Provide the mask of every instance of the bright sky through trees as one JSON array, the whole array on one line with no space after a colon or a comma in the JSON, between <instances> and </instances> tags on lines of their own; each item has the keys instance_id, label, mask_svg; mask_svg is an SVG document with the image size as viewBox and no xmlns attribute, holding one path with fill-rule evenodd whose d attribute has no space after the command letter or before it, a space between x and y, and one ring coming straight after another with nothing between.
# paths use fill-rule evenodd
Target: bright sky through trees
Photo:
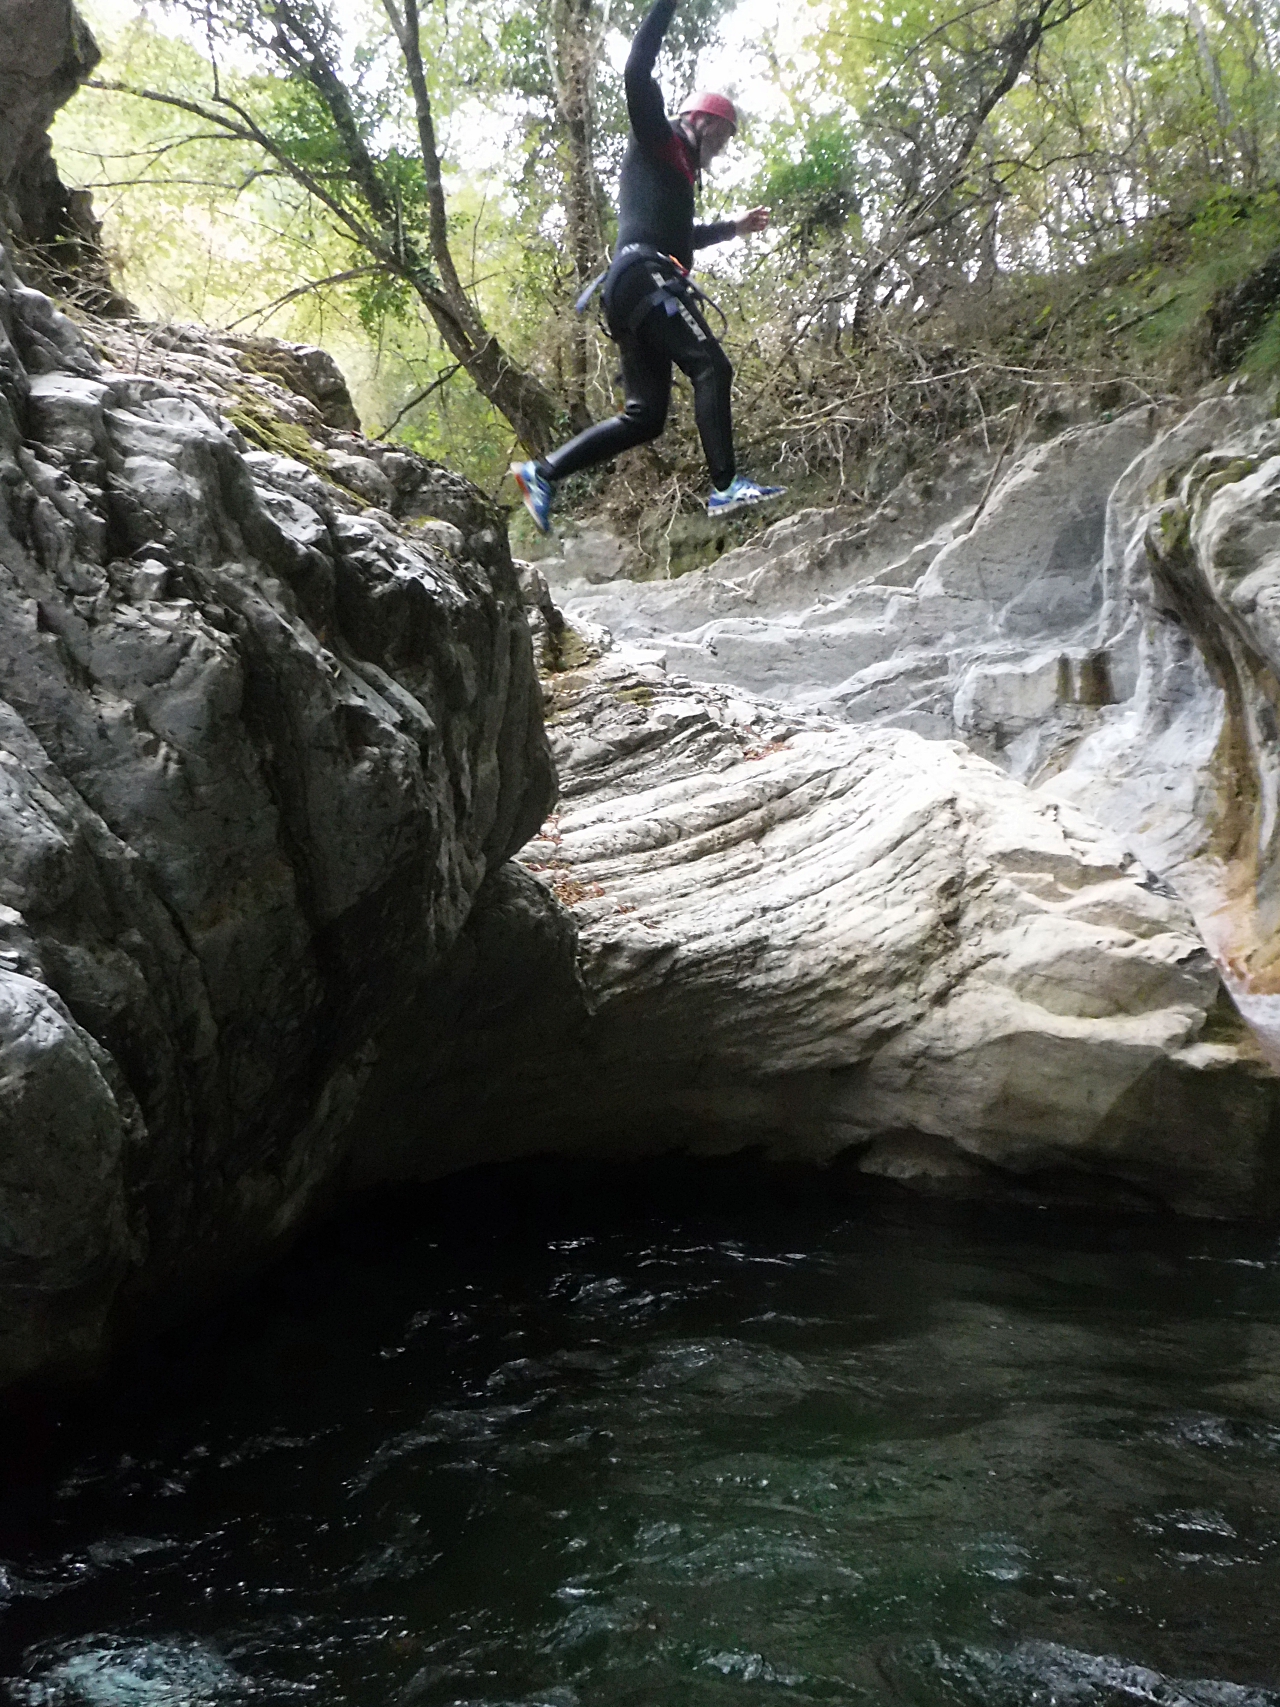
<instances>
[{"instance_id":1,"label":"bright sky through trees","mask_svg":"<svg viewBox=\"0 0 1280 1707\"><path fill-rule=\"evenodd\" d=\"M619 72L644 0L440 0L422 7L420 47L437 154L425 153L394 18L401 0L278 0L278 14L321 21L326 65L281 55L253 0L84 0L108 53L101 77L147 96L87 91L60 118L55 143L68 180L94 187L121 284L146 312L328 342L352 371L366 419L391 422L423 448L497 477L514 430L475 358L490 338L526 388L542 430L613 407L614 354L570 309L611 239L611 192L626 133ZM1211 292L1269 241L1280 176L1280 4L1267 0L900 0L890 15L873 0L682 0L659 70L673 105L695 84L728 91L744 111L743 135L703 184L702 211L711 218L763 201L775 207L774 230L708 257L717 293L731 296L741 401L784 460L810 434L787 421L822 422L820 460L865 435L855 419L831 427L823 387L861 387L879 352L934 340L942 351L995 335L1000 301L1043 290L1137 241L1157 220L1213 262L1177 312L1194 318ZM243 118L214 103L206 20L212 18L224 83ZM1170 313L1133 306L1128 317L1154 335Z\"/></svg>"}]
</instances>

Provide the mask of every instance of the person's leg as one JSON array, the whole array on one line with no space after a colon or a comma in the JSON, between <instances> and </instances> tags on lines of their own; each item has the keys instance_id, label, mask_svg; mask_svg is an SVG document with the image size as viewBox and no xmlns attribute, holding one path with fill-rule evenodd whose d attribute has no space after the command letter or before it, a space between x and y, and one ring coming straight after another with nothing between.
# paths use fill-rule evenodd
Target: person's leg
<instances>
[{"instance_id":1,"label":"person's leg","mask_svg":"<svg viewBox=\"0 0 1280 1707\"><path fill-rule=\"evenodd\" d=\"M545 534L550 532L555 483L571 474L608 461L628 449L658 437L665 424L670 399L671 358L645 338L642 330L624 333L618 339L625 398L622 414L591 426L545 458L511 465L511 472L537 528Z\"/></svg>"},{"instance_id":2,"label":"person's leg","mask_svg":"<svg viewBox=\"0 0 1280 1707\"><path fill-rule=\"evenodd\" d=\"M676 314L655 313L646 320L644 329L691 380L694 390L695 420L714 487L723 490L732 484L736 468L733 441L731 395L733 370L731 362L701 315L683 303Z\"/></svg>"},{"instance_id":3,"label":"person's leg","mask_svg":"<svg viewBox=\"0 0 1280 1707\"><path fill-rule=\"evenodd\" d=\"M695 419L714 488L725 489L732 483L736 470L732 422L732 363L713 335L682 368L694 383Z\"/></svg>"},{"instance_id":4,"label":"person's leg","mask_svg":"<svg viewBox=\"0 0 1280 1707\"><path fill-rule=\"evenodd\" d=\"M658 437L663 430L669 405L671 381L671 358L645 338L646 324L635 334L625 334L619 341L625 399L622 413L588 428L553 453L535 463L539 475L552 482L615 457L626 450Z\"/></svg>"},{"instance_id":5,"label":"person's leg","mask_svg":"<svg viewBox=\"0 0 1280 1707\"><path fill-rule=\"evenodd\" d=\"M695 396L695 417L714 487L707 501L707 514L713 518L725 517L781 497L786 488L765 485L736 473L731 412L732 365L699 312L686 303L679 314L667 320L666 345L672 359L692 380Z\"/></svg>"}]
</instances>

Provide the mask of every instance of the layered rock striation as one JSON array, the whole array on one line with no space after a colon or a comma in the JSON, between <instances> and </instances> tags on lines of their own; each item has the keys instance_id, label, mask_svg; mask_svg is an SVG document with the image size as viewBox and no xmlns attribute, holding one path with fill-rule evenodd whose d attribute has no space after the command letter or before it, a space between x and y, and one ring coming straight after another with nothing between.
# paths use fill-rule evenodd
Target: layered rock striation
<instances>
[{"instance_id":1,"label":"layered rock striation","mask_svg":"<svg viewBox=\"0 0 1280 1707\"><path fill-rule=\"evenodd\" d=\"M1103 569L1107 595L1098 622L1103 645L1131 648L1135 658L1133 690L1062 754L1042 786L1115 824L1185 895L1236 999L1275 1059L1280 1061L1280 845L1276 838L1280 779L1280 430L1260 401L1246 395L1206 399L1135 461L1112 491Z\"/></svg>"},{"instance_id":2,"label":"layered rock striation","mask_svg":"<svg viewBox=\"0 0 1280 1707\"><path fill-rule=\"evenodd\" d=\"M1265 399L1237 389L1208 397L1189 410L1146 404L1109 422L1077 426L1015 457L994 483L973 440L950 447L866 518L832 510L791 517L708 570L668 583L590 585L559 580L558 595L578 618L607 623L615 634L697 679L770 695L792 710L818 709L842 721L961 739L1037 790L1087 809L1181 894L1236 1000L1274 1060L1280 1063L1280 733L1280 659L1275 632L1280 568L1276 542L1280 436Z\"/></svg>"},{"instance_id":3,"label":"layered rock striation","mask_svg":"<svg viewBox=\"0 0 1280 1707\"><path fill-rule=\"evenodd\" d=\"M20 284L6 265L0 276L0 1183L0 1380L92 1362L120 1323L150 1320L237 1281L321 1201L361 1137L352 1114L380 1064L380 1037L447 957L486 881L536 829L555 796L532 653L501 518L466 481L405 455L317 425L304 462L254 443L194 384L105 363L46 298ZM281 423L318 404L276 392ZM258 376L253 393L260 425L273 382ZM359 497L361 481L401 515Z\"/></svg>"},{"instance_id":4,"label":"layered rock striation","mask_svg":"<svg viewBox=\"0 0 1280 1707\"><path fill-rule=\"evenodd\" d=\"M607 695L586 692L561 743L560 892L582 918L593 1036L608 1039L611 1013L627 1016L611 1071L626 1083L621 1039L645 1035L649 1011L684 1015L651 1049L659 1059L682 1034L708 1043L690 1077L705 1089L700 1118L730 1107L782 1152L822 1129L866 1166L954 1182L981 1161L1016 1179L1072 1171L1125 1184L1180 1209L1246 1214L1275 1208L1280 1000L1277 978L1280 662L1275 635L1280 438L1264 402L1237 390L1186 409L1151 404L1036 444L1004 465L976 439L959 440L869 513L819 509L786 519L716 565L670 582L583 582L555 561L541 564L569 617L587 631L603 622L676 732L694 702L733 725L781 727L786 748L758 760L779 794L758 795L736 764L719 780L685 777L675 732L616 733ZM879 935L909 893L907 914L925 933L884 1011L891 1042L834 1043L875 987ZM912 884L935 861L956 895L956 941L924 941L937 910ZM903 870L879 860L876 823L892 838L919 789L930 831L902 836ZM1148 962L1155 941L1181 966L1176 1001ZM641 797L624 799L640 754L664 750L672 772L640 773ZM1081 842L1110 849L1101 911ZM822 1094L806 1102L795 1059L816 1047ZM868 912L851 874L866 857L883 913ZM1005 830L1037 854L1027 871L996 852ZM778 1032L762 1020L758 988L778 990ZM811 782L825 752L841 781ZM1051 822L1066 838L1053 861L1044 852ZM722 1040L736 1031L747 1041L740 1063ZM791 797L795 743L806 783ZM620 1099L641 1103L642 1076ZM634 905L652 935L627 922ZM767 1088L741 1091L753 1071ZM1014 970L1032 952L1034 976Z\"/></svg>"},{"instance_id":5,"label":"layered rock striation","mask_svg":"<svg viewBox=\"0 0 1280 1707\"><path fill-rule=\"evenodd\" d=\"M1276 1206L1277 1081L1227 998L1185 905L1087 815L1034 793L958 743L786 715L609 653L559 678L549 720L563 793L558 810L520 859L544 890L506 878L500 905L527 920L525 956L497 978L482 930L453 969L448 1044L435 1058L429 1129L388 1105L357 1162L368 1180L430 1175L445 1156L496 1159L539 1150L644 1155L677 1146L708 1155L753 1146L778 1159L841 1160L853 1170L953 1193L1168 1207L1195 1214L1260 1214ZM573 911L581 933L576 960L553 927L547 891Z\"/></svg>"},{"instance_id":6,"label":"layered rock striation","mask_svg":"<svg viewBox=\"0 0 1280 1707\"><path fill-rule=\"evenodd\" d=\"M1136 673L1134 650L1099 637L1099 618L1105 599L1102 557L1110 496L1118 480L1172 418L1172 411L1144 404L1108 422L1078 425L1005 459L999 447L972 433L943 448L870 512L847 508L802 511L721 558L715 567L666 582L588 584L554 562L543 565L567 610L634 643L647 642L671 666L691 676L833 715L843 721L912 728L928 736L963 739L1021 777L1034 776L1061 734L1079 733L1099 705L1128 696Z\"/></svg>"}]
</instances>

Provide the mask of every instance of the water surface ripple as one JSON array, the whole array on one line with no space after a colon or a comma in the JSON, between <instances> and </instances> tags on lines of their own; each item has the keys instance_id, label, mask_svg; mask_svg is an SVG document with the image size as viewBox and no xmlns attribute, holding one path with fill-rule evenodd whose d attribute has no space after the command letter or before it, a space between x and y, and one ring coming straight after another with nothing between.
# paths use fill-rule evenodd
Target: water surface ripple
<instances>
[{"instance_id":1,"label":"water surface ripple","mask_svg":"<svg viewBox=\"0 0 1280 1707\"><path fill-rule=\"evenodd\" d=\"M218 1330L163 1349L16 1454L0 1521L0 1685L22 1707L150 1707L290 1703L407 1707L692 1707L727 1702L909 1704L913 1707L1280 1707L1280 1265L1273 1233L1075 1221L1032 1209L1004 1215L842 1202L820 1186L734 1188L726 1172L670 1169L647 1179L560 1176L558 1187L504 1175L366 1216L298 1257Z\"/></svg>"}]
</instances>

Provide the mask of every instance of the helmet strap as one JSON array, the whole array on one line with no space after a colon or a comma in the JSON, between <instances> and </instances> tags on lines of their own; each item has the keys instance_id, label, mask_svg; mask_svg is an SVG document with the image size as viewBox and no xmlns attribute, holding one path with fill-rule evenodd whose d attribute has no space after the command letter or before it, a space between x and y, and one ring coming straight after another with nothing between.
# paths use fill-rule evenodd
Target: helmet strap
<instances>
[{"instance_id":1,"label":"helmet strap","mask_svg":"<svg viewBox=\"0 0 1280 1707\"><path fill-rule=\"evenodd\" d=\"M689 116L682 114L675 120L685 140L693 155L695 165L697 192L701 196L703 167L702 156L702 137L695 124Z\"/></svg>"}]
</instances>

